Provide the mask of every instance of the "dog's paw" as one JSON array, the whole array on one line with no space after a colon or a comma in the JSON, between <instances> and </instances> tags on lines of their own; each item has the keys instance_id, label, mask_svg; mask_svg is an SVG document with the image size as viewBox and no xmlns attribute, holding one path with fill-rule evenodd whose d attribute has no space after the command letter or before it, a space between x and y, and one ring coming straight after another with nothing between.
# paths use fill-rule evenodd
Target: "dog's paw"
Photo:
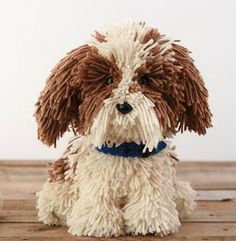
<instances>
[{"instance_id":1,"label":"dog's paw","mask_svg":"<svg viewBox=\"0 0 236 241\"><path fill-rule=\"evenodd\" d=\"M120 210L114 207L111 209L107 207L96 206L96 204L90 205L84 205L78 202L73 209L70 216L67 221L67 225L69 226L69 233L79 236L86 236L105 237L109 237L114 236L116 237L124 234L123 229L123 221L122 214Z\"/></svg>"},{"instance_id":2,"label":"dog's paw","mask_svg":"<svg viewBox=\"0 0 236 241\"><path fill-rule=\"evenodd\" d=\"M56 198L54 188L54 184L50 183L45 183L43 187L43 190L37 193L37 202L36 207L38 211L38 215L39 221L43 222L44 224L53 225L61 225L63 224L62 220L58 217L56 213L54 212L56 204Z\"/></svg>"},{"instance_id":3,"label":"dog's paw","mask_svg":"<svg viewBox=\"0 0 236 241\"><path fill-rule=\"evenodd\" d=\"M126 234L139 235L153 234L161 236L165 236L171 233L178 231L180 224L177 211L174 209L170 209L163 207L159 207L150 203L146 205L144 203L142 206L139 204L130 206L125 208L124 216L125 220L125 230Z\"/></svg>"},{"instance_id":4,"label":"dog's paw","mask_svg":"<svg viewBox=\"0 0 236 241\"><path fill-rule=\"evenodd\" d=\"M40 191L37 195L38 199L37 200L37 204L38 214L39 220L46 224L53 225L61 225L65 226L66 224L66 219L67 215L70 211L73 200L77 198L77 194L68 183L52 183L46 182L43 187L42 191Z\"/></svg>"},{"instance_id":5,"label":"dog's paw","mask_svg":"<svg viewBox=\"0 0 236 241\"><path fill-rule=\"evenodd\" d=\"M189 215L195 209L196 205L194 199L196 195L196 191L193 190L188 182L178 181L176 183L176 188L177 196L176 203L177 209L179 213L179 216L181 219Z\"/></svg>"},{"instance_id":6,"label":"dog's paw","mask_svg":"<svg viewBox=\"0 0 236 241\"><path fill-rule=\"evenodd\" d=\"M130 221L132 220L126 221L125 230L125 234L139 235L154 234L160 236L165 236L172 233L177 232L180 226L180 222L174 219L172 220L168 220L164 217L155 217L151 218L152 217L144 219L140 219L136 221Z\"/></svg>"},{"instance_id":7,"label":"dog's paw","mask_svg":"<svg viewBox=\"0 0 236 241\"><path fill-rule=\"evenodd\" d=\"M41 195L41 198L39 195L39 198L37 202L38 215L39 221L43 222L44 224L53 225L65 225L65 222L59 217L58 216L54 211L54 206L49 204L51 203L46 201L48 200L47 199L43 199Z\"/></svg>"}]
</instances>

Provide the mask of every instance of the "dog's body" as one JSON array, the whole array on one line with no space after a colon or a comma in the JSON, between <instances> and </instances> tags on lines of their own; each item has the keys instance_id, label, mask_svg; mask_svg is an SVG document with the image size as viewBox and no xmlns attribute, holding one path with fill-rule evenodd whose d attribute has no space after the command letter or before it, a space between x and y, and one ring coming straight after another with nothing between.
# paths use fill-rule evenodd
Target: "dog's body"
<instances>
[{"instance_id":1,"label":"dog's body","mask_svg":"<svg viewBox=\"0 0 236 241\"><path fill-rule=\"evenodd\" d=\"M68 149L62 158L58 160L51 170L54 174L49 175L49 179L40 193L38 203L40 220L48 224L68 225L71 233L80 236L116 236L124 234L141 234L154 233L164 235L176 231L180 225L179 218L191 212L195 206L194 199L194 192L191 188L188 183L182 182L176 180L174 163L176 162L174 151L168 144L167 148L159 153L146 158L120 157L115 157L111 155L107 155L83 145L79 139L75 138L69 145Z\"/></svg>"},{"instance_id":2,"label":"dog's body","mask_svg":"<svg viewBox=\"0 0 236 241\"><path fill-rule=\"evenodd\" d=\"M179 130L192 130L204 135L207 128L211 126L211 115L207 102L207 93L202 80L189 55L187 50L143 23L133 23L109 29L104 35L97 33L93 40L88 44L72 51L55 67L37 104L36 116L39 126L39 138L47 144L51 145L71 126L76 133L81 133L70 142L64 155L50 166L48 179L39 195L38 201L39 217L44 223L67 225L70 233L80 236L116 236L124 234L143 234L152 233L163 235L175 232L180 225L179 218L191 212L195 205L194 200L194 192L188 183L177 181L175 171L175 163L177 159L173 148L166 138L170 137Z\"/></svg>"}]
</instances>

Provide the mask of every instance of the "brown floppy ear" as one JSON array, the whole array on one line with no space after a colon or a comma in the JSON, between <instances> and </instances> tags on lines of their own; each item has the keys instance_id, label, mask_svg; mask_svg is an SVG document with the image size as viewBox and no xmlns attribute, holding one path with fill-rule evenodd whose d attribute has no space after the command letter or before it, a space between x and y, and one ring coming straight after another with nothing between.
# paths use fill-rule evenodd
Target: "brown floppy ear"
<instances>
[{"instance_id":1,"label":"brown floppy ear","mask_svg":"<svg viewBox=\"0 0 236 241\"><path fill-rule=\"evenodd\" d=\"M48 145L56 144L57 139L69 128L69 125L71 125L74 131L78 126L78 107L80 103L80 96L77 88L71 86L72 78L79 78L77 75L79 66L88 53L92 49L87 44L72 51L57 64L52 71L47 81L44 89L41 93L36 106L35 116L38 124L38 138L44 143Z\"/></svg>"},{"instance_id":2,"label":"brown floppy ear","mask_svg":"<svg viewBox=\"0 0 236 241\"><path fill-rule=\"evenodd\" d=\"M185 108L185 112L181 113L178 119L178 129L182 132L186 130L192 131L196 132L201 135L206 133L206 129L212 126L211 123L211 117L212 115L209 108L208 101L208 92L205 86L202 78L199 72L195 66L192 58L191 58L187 49L177 44L172 44L173 49L175 53L176 64L181 68L179 75L179 81L183 87L184 96L184 101L183 105Z\"/></svg>"}]
</instances>

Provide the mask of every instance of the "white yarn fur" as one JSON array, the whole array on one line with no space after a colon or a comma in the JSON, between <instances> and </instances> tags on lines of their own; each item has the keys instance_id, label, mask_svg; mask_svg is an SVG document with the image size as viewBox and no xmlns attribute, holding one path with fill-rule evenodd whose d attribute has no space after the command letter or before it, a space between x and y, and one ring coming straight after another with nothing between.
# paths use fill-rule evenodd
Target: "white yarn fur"
<instances>
[{"instance_id":1,"label":"white yarn fur","mask_svg":"<svg viewBox=\"0 0 236 241\"><path fill-rule=\"evenodd\" d=\"M134 83L133 78L136 69L142 65L151 54L150 50L158 44L151 40L145 44L141 44L142 39L150 28L143 24L128 24L108 29L105 34L107 42L102 43L93 39L89 44L96 47L101 55L109 59L113 54L122 73L122 78L117 88L113 90L113 95L104 101L104 105L97 114L92 126L83 137L77 137L69 144L70 148L64 153L63 157L70 168L65 173L65 180L53 183L46 182L42 191L38 193L38 199L37 204L39 219L47 224L68 225L70 233L80 236L94 236L101 237L116 236L129 233L134 235L152 233L159 235L165 235L177 231L180 225L179 217L189 214L194 209L194 192L188 183L176 181L174 161L171 156L175 155L169 143L167 148L157 154L144 158L127 158L116 156L106 155L97 151L95 147L107 143L119 145L123 142L145 143L144 153L147 149L151 151L163 137L162 130L154 110L154 103L140 92L130 93L128 88ZM117 104L125 101L132 105L133 111L126 115L119 114L115 107ZM172 39L161 46L162 54L171 48ZM171 51L167 57L173 60L174 56ZM135 33L137 36L134 42Z\"/></svg>"},{"instance_id":2,"label":"white yarn fur","mask_svg":"<svg viewBox=\"0 0 236 241\"><path fill-rule=\"evenodd\" d=\"M106 236L116 236L124 234L132 234L134 235L152 233L160 235L165 235L177 231L180 225L179 219L179 215L188 214L194 209L193 191L188 183L176 181L175 170L170 154L174 154L169 142L168 147L156 155L145 158L126 158L108 155L89 149L72 157L80 162L76 170L76 177L73 184L67 182L53 183L46 183L38 196L39 219L47 224L68 225L70 233L79 236L95 236L99 237Z\"/></svg>"},{"instance_id":3,"label":"white yarn fur","mask_svg":"<svg viewBox=\"0 0 236 241\"><path fill-rule=\"evenodd\" d=\"M196 195L196 191L193 190L190 185L189 182L179 181L178 180L175 184L175 185L177 196L176 205L177 203L177 209L179 213L179 215L181 219L191 214L192 211L196 208L196 204L194 201L194 199Z\"/></svg>"},{"instance_id":4,"label":"white yarn fur","mask_svg":"<svg viewBox=\"0 0 236 241\"><path fill-rule=\"evenodd\" d=\"M104 106L99 112L93 123L92 127L88 132L88 142L94 145L99 147L103 144L109 141L110 145L116 144L117 147L123 142L128 142L145 143L144 152L148 149L152 151L154 147L156 147L159 141L163 139L161 128L158 120L153 108L154 104L146 97L140 92L135 93L130 93L126 95L126 101L131 105L133 109L131 113L127 115L124 115L120 113L117 113L116 104L120 102L120 98L114 97L109 98L104 101Z\"/></svg>"}]
</instances>

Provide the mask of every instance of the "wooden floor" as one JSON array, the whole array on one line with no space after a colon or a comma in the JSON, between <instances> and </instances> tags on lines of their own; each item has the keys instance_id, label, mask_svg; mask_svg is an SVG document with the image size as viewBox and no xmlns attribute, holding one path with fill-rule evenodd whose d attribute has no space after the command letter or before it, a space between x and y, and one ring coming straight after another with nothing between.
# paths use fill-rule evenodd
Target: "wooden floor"
<instances>
[{"instance_id":1,"label":"wooden floor","mask_svg":"<svg viewBox=\"0 0 236 241\"><path fill-rule=\"evenodd\" d=\"M232 241L236 240L236 162L228 162L222 163L210 162L206 163L198 162L181 162L177 169L178 175L180 179L189 180L194 188L198 191L197 201L198 207L190 217L184 220L178 233L164 238L160 238L152 236L140 237L133 237L127 236L114 239L110 238L102 238L98 240L137 240L142 241L167 240L171 241L178 240L194 241L199 240L228 240ZM35 208L35 193L41 189L42 185L46 178L46 162L40 161L0 161L0 191L3 195L3 206L0 212L0 240L9 241L36 241L41 241L45 240L50 241L66 241L72 240L93 241L99 239L93 238L79 238L72 236L67 233L66 228L44 225L38 221Z\"/></svg>"}]
</instances>

